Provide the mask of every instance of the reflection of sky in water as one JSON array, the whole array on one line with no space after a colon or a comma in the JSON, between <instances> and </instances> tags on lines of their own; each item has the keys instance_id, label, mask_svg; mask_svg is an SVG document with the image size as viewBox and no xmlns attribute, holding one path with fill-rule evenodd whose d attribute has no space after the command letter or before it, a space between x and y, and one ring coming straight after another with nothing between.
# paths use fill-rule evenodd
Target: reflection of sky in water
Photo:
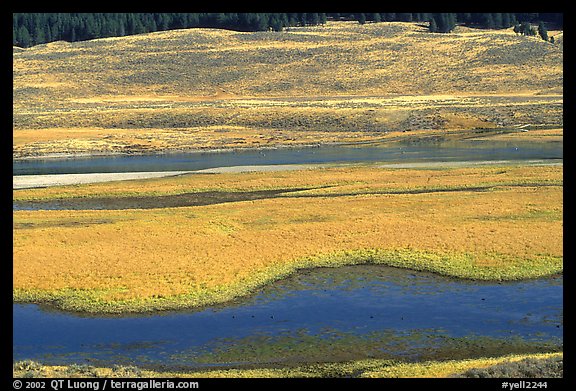
<instances>
[{"instance_id":1,"label":"reflection of sky in water","mask_svg":"<svg viewBox=\"0 0 576 391\"><path fill-rule=\"evenodd\" d=\"M258 305L258 312L272 312L296 327L301 326L310 329L312 324L320 326L328 320L343 330L360 328L369 331L385 328L396 329L447 328L452 336L462 336L479 331L481 335L504 336L511 332L531 333L530 329L545 321L559 323L562 309L561 280L499 283L474 282L443 278L428 273L417 273L379 266L365 266L361 267L328 268L304 273L264 289L253 299Z\"/></svg>"},{"instance_id":2,"label":"reflection of sky in water","mask_svg":"<svg viewBox=\"0 0 576 391\"><path fill-rule=\"evenodd\" d=\"M179 352L205 353L222 340L234 345L255 336L290 336L297 332L328 338L339 334L356 336L379 335L383 333L409 333L423 330L451 337L482 336L507 339L518 337L528 341L545 342L562 338L562 278L508 283L470 282L380 266L351 266L303 271L297 275L263 289L251 297L228 306L221 306L193 312L168 313L156 316L82 317L55 311L43 311L33 305L14 305L14 359L37 358L74 361L84 357L108 359L117 362L123 358L132 358L138 363L178 356ZM378 348L386 350L386 341L380 340ZM424 342L413 340L414 346Z\"/></svg>"},{"instance_id":3,"label":"reflection of sky in water","mask_svg":"<svg viewBox=\"0 0 576 391\"><path fill-rule=\"evenodd\" d=\"M162 155L141 155L62 159L36 159L13 161L13 175L76 173L190 170L243 165L308 164L338 162L396 162L482 160L559 159L563 158L563 142L538 143L511 141L467 140L467 141L432 143L398 143L382 145L342 146L331 146L316 148L284 148L262 151L244 151L220 153L173 153Z\"/></svg>"}]
</instances>

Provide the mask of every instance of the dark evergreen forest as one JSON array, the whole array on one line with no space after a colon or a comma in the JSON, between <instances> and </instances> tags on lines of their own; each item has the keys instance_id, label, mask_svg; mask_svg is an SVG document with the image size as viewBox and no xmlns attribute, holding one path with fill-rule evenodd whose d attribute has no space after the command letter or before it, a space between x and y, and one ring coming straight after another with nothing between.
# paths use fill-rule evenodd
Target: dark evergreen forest
<instances>
[{"instance_id":1,"label":"dark evergreen forest","mask_svg":"<svg viewBox=\"0 0 576 391\"><path fill-rule=\"evenodd\" d=\"M71 42L99 38L121 36L176 29L201 27L208 28L220 28L241 31L264 31L271 30L278 31L295 26L310 26L323 24L328 20L352 20L361 24L369 23L401 21L408 22L424 22L431 32L443 33L450 32L458 24L476 28L497 29L513 27L518 33L533 35L537 30L543 39L545 34L539 32L550 28L558 29L563 27L563 13L558 13L13 13L13 46L28 47L39 44L62 40ZM538 30L530 25L538 25Z\"/></svg>"}]
</instances>

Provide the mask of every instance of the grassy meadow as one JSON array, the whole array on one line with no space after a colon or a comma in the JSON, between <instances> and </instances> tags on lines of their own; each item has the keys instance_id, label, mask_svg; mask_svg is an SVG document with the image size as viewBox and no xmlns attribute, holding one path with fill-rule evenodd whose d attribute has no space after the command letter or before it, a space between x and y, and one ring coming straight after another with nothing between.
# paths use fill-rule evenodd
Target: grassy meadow
<instances>
[{"instance_id":1,"label":"grassy meadow","mask_svg":"<svg viewBox=\"0 0 576 391\"><path fill-rule=\"evenodd\" d=\"M505 129L526 125L548 128L562 127L563 83L563 46L546 42L534 37L518 36L511 30L476 30L459 26L452 34L429 34L426 27L413 23L382 23L361 25L347 22L329 22L323 26L288 29L282 32L238 32L214 29L177 30L72 43L56 42L13 51L13 157L20 158L82 154L124 154L190 150L265 148L387 140L402 131L435 131L446 137L454 130Z\"/></svg>"},{"instance_id":2,"label":"grassy meadow","mask_svg":"<svg viewBox=\"0 0 576 391\"><path fill-rule=\"evenodd\" d=\"M14 191L14 200L59 200L63 202L80 202L79 210L22 210L13 212L14 301L51 301L62 309L95 312L118 312L184 308L224 302L245 294L302 268L360 263L375 263L431 271L451 276L476 279L507 280L538 277L563 272L563 188L562 165L515 165L433 169L399 169L381 168L376 165L354 165L283 172L193 174L176 177ZM162 207L163 197L195 193L200 197L207 192L236 193L235 202L219 202L198 206ZM81 202L111 199L120 200L125 197L155 199L156 207L118 210L82 210ZM242 192L273 191L273 196L242 201Z\"/></svg>"}]
</instances>

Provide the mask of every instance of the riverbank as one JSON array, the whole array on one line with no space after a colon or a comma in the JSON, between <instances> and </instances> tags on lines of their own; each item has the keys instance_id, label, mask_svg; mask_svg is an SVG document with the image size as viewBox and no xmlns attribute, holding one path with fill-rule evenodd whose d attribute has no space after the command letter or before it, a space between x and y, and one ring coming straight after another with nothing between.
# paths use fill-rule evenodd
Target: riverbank
<instances>
[{"instance_id":1,"label":"riverbank","mask_svg":"<svg viewBox=\"0 0 576 391\"><path fill-rule=\"evenodd\" d=\"M92 173L80 174L59 174L31 175L13 176L13 190L48 187L55 186L64 186L106 182L158 178L168 177L194 173L199 174L258 172L286 171L308 169L320 167L317 165L309 165L296 164L292 165L271 165L220 167L193 171L173 171L139 172Z\"/></svg>"},{"instance_id":2,"label":"riverbank","mask_svg":"<svg viewBox=\"0 0 576 391\"><path fill-rule=\"evenodd\" d=\"M147 370L132 366L117 365L111 368L98 367L90 365L46 366L34 361L21 361L13 364L13 378L26 377L67 378L81 377L96 378L191 378L199 379L206 378L304 378L314 377L329 378L339 377L376 378L437 378L460 377L501 377L506 370L506 377L523 378L544 378L563 377L563 353L522 354L461 360L439 361L428 361L420 363L405 363L386 360L367 360L337 363L323 363L285 368L239 369L220 369L188 372Z\"/></svg>"},{"instance_id":3,"label":"riverbank","mask_svg":"<svg viewBox=\"0 0 576 391\"><path fill-rule=\"evenodd\" d=\"M13 190L32 188L37 188L55 186L64 186L115 181L142 179L156 178L186 174L190 171L167 171L165 172L142 172L120 173L100 173L78 174L35 175L13 176Z\"/></svg>"},{"instance_id":4,"label":"riverbank","mask_svg":"<svg viewBox=\"0 0 576 391\"><path fill-rule=\"evenodd\" d=\"M174 142L176 136L159 131L152 136L156 139L170 138L164 143L151 144L139 149L134 143L131 147L115 147L111 145L105 146L118 136L119 129L106 130L97 130L95 135L90 136L90 131L83 132L87 137L101 137L102 146L85 148L79 143L70 139L73 135L69 129L13 130L13 161L56 160L97 157L111 157L155 155L232 153L254 151L266 152L281 149L292 150L327 147L372 145L385 147L399 143L417 143L444 142L464 140L493 140L522 142L527 141L538 143L563 141L563 128L554 126L528 125L503 128L481 128L427 129L390 130L374 132L366 134L356 130L349 134L332 131L323 134L307 133L303 142L299 131L283 140L270 143L268 137L266 143L253 143L239 142L240 138L236 137L221 139L219 134L208 144L205 139L198 142L184 138L179 142ZM44 143L35 137L50 140L49 143ZM132 136L138 134L131 131Z\"/></svg>"},{"instance_id":5,"label":"riverbank","mask_svg":"<svg viewBox=\"0 0 576 391\"><path fill-rule=\"evenodd\" d=\"M304 164L282 164L278 165L263 165L218 167L192 171L173 171L139 172L96 173L76 174L55 174L33 175L19 175L13 176L13 190L75 185L93 183L142 179L158 178L189 174L212 174L258 172L265 172L303 170L325 167L325 168L339 166L335 164L308 165ZM395 169L408 168L447 168L489 165L516 165L520 163L527 165L563 165L562 159L551 159L543 160L533 159L535 160L507 161L503 160L495 161L472 161L432 162L398 163L382 164L378 167Z\"/></svg>"}]
</instances>

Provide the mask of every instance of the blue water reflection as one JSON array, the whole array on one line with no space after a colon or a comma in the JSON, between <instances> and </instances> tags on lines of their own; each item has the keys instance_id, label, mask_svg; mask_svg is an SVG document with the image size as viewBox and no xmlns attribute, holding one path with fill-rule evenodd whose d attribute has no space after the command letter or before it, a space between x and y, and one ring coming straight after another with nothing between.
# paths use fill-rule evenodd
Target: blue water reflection
<instances>
[{"instance_id":1,"label":"blue water reflection","mask_svg":"<svg viewBox=\"0 0 576 391\"><path fill-rule=\"evenodd\" d=\"M530 159L563 159L563 142L540 143L476 140L467 141L430 143L395 143L388 145L338 146L328 146L316 148L285 148L260 151L256 150L229 152L191 153L171 153L160 155L140 155L93 157L66 159L37 159L13 161L13 175L115 172L128 172L197 170L210 168L249 165L303 164L362 162L393 162L444 161L515 160Z\"/></svg>"},{"instance_id":2,"label":"blue water reflection","mask_svg":"<svg viewBox=\"0 0 576 391\"><path fill-rule=\"evenodd\" d=\"M32 359L53 363L69 363L87 360L110 364L120 362L141 365L153 363L182 364L177 357L186 356L186 365L206 364L204 356L217 346L238 345L254 337L293 336L296 346L301 335L323 337L335 334L362 336L389 333L400 335L413 332L439 334L449 337L464 337L477 336L508 340L512 338L528 342L552 342L561 345L563 329L562 277L507 283L472 282L445 278L436 275L379 266L355 266L333 269L328 268L304 271L284 281L271 285L250 297L228 305L183 312L115 317L96 317L45 310L36 305L14 305L13 360ZM391 349L392 340L380 339L374 342L374 349L385 351ZM402 354L410 356L410 344ZM216 359L210 364L221 364Z\"/></svg>"}]
</instances>

